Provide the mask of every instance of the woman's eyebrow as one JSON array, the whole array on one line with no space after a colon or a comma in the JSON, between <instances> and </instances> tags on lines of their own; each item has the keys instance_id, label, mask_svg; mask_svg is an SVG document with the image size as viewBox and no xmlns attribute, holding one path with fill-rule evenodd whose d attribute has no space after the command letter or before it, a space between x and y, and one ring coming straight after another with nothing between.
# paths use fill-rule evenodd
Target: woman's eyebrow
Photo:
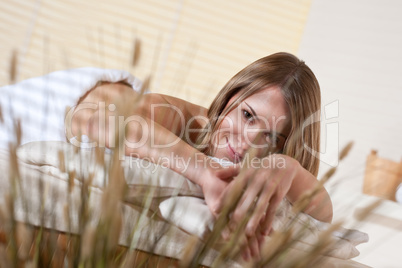
<instances>
[{"instance_id":1,"label":"woman's eyebrow","mask_svg":"<svg viewBox=\"0 0 402 268\"><path fill-rule=\"evenodd\" d=\"M252 107L248 104L245 102L245 103L251 111L251 112L255 118L256 117L257 117L256 113Z\"/></svg>"}]
</instances>

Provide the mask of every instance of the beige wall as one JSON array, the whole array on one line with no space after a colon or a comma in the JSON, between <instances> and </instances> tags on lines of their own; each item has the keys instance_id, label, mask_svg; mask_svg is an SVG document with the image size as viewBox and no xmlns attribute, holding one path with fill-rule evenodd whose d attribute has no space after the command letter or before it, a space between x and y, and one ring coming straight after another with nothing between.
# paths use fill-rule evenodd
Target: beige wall
<instances>
[{"instance_id":1,"label":"beige wall","mask_svg":"<svg viewBox=\"0 0 402 268\"><path fill-rule=\"evenodd\" d=\"M324 106L334 102L338 102L338 115L323 121L324 132L326 123L338 123L338 145L343 146L349 141L354 141L354 146L348 157L339 166L337 172L327 185L333 201L336 220L342 220L351 227L368 233L370 237L369 243L359 245L358 249L362 254L355 260L373 267L401 267L402 259L400 252L402 236L400 206L382 205L366 222L358 222L355 213L347 213L357 207L362 207L365 199L360 196L362 189L367 157L372 149L377 150L380 157L400 162L402 154L402 82L401 78L402 46L402 2L398 0L373 1L359 0L315 0L312 5L298 55L306 59L320 81ZM329 168L326 164L322 163L321 174ZM382 181L387 183L385 176Z\"/></svg>"},{"instance_id":2,"label":"beige wall","mask_svg":"<svg viewBox=\"0 0 402 268\"><path fill-rule=\"evenodd\" d=\"M306 27L299 50L298 55L309 60L308 64L314 71L320 82L322 94L322 103L324 107L334 102L338 102L338 115L328 120L323 120L323 123L338 123L339 146L343 146L350 141L354 141L355 145L350 155L341 166L337 175L339 179L338 184L354 191L361 191L363 182L366 158L372 149L378 150L379 156L399 162L402 155L402 110L401 106L402 96L401 64L402 60L402 18L400 14L402 4L400 0L374 1L356 0L352 1L344 0L337 1L325 0L315 0L312 5ZM323 132L325 139L325 128Z\"/></svg>"},{"instance_id":3,"label":"beige wall","mask_svg":"<svg viewBox=\"0 0 402 268\"><path fill-rule=\"evenodd\" d=\"M19 55L19 79L37 76L55 70L84 66L126 69L143 79L151 72L153 77L152 90L185 98L202 105L208 105L217 92L229 78L247 64L258 58L277 51L297 53L310 7L310 0L270 0L266 1L250 0L225 1L221 0L189 0L185 1L175 0L114 0L58 1L52 0L34 1L2 0L0 7L0 86L8 83L8 66L12 51L17 48ZM142 52L139 65L134 68L130 66L135 37L142 41Z\"/></svg>"}]
</instances>

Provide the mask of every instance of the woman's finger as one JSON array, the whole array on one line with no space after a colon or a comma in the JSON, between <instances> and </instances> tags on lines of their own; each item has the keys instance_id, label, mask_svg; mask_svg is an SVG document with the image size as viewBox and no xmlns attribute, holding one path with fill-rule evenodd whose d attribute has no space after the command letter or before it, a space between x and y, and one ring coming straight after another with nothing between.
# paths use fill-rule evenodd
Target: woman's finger
<instances>
[{"instance_id":1,"label":"woman's finger","mask_svg":"<svg viewBox=\"0 0 402 268\"><path fill-rule=\"evenodd\" d=\"M231 232L230 231L229 227L227 226L225 226L222 231L222 236L225 241L228 241L230 237Z\"/></svg>"},{"instance_id":2,"label":"woman's finger","mask_svg":"<svg viewBox=\"0 0 402 268\"><path fill-rule=\"evenodd\" d=\"M233 225L233 221L237 225L243 221L247 215L250 210L254 210L255 203L258 198L261 189L261 185L257 182L253 183L249 183L249 184L243 194L235 209L231 218L231 221Z\"/></svg>"},{"instance_id":3,"label":"woman's finger","mask_svg":"<svg viewBox=\"0 0 402 268\"><path fill-rule=\"evenodd\" d=\"M224 201L228 199L228 195L230 194L231 190L232 186L233 188L232 182L227 185L227 186L220 195L219 200L212 209L212 211L214 215L218 215L222 212L226 202Z\"/></svg>"},{"instance_id":4,"label":"woman's finger","mask_svg":"<svg viewBox=\"0 0 402 268\"><path fill-rule=\"evenodd\" d=\"M255 234L256 234L258 243L259 245L260 251L261 253L261 250L265 241L265 237L262 232L261 229L261 227L258 227L258 228Z\"/></svg>"},{"instance_id":5,"label":"woman's finger","mask_svg":"<svg viewBox=\"0 0 402 268\"><path fill-rule=\"evenodd\" d=\"M220 196L220 200L221 200L218 205L214 208L214 213L220 214L225 206L229 207L235 205L238 198L242 194L246 181L242 179L238 179L231 181L223 191L221 195Z\"/></svg>"},{"instance_id":6,"label":"woman's finger","mask_svg":"<svg viewBox=\"0 0 402 268\"><path fill-rule=\"evenodd\" d=\"M261 225L263 235L269 235L272 225L276 212L277 209L279 205L283 198L283 197L284 196L275 194L271 199L270 204L266 211L266 215Z\"/></svg>"},{"instance_id":7,"label":"woman's finger","mask_svg":"<svg viewBox=\"0 0 402 268\"><path fill-rule=\"evenodd\" d=\"M240 167L237 165L232 165L230 166L220 167L216 172L216 176L221 179L224 180L231 180L238 175L240 171Z\"/></svg>"},{"instance_id":8,"label":"woman's finger","mask_svg":"<svg viewBox=\"0 0 402 268\"><path fill-rule=\"evenodd\" d=\"M276 194L277 188L277 184L274 180L276 175L276 171L271 172L267 178L265 175L262 179L264 184L260 186L261 191L255 205L253 213L246 227L246 233L250 236L255 234L256 230L260 224L261 220L265 217L265 214L268 208L271 204L271 199L274 194Z\"/></svg>"},{"instance_id":9,"label":"woman's finger","mask_svg":"<svg viewBox=\"0 0 402 268\"><path fill-rule=\"evenodd\" d=\"M258 206L259 205L256 206L252 216L248 222L246 228L246 233L249 237L255 234L257 229L261 222L262 221L264 220L265 216L267 210L270 205L270 196L265 196L263 197L259 197L258 202L261 202L262 205Z\"/></svg>"},{"instance_id":10,"label":"woman's finger","mask_svg":"<svg viewBox=\"0 0 402 268\"><path fill-rule=\"evenodd\" d=\"M262 231L264 235L268 235L270 232L271 226L277 209L282 200L285 196L288 191L293 180L293 176L288 172L282 172L277 170L277 172L271 177L273 178L270 183L265 185L266 187L263 192L264 195L272 192L272 188L274 191L269 202L269 205L266 210L265 220L262 223Z\"/></svg>"},{"instance_id":11,"label":"woman's finger","mask_svg":"<svg viewBox=\"0 0 402 268\"><path fill-rule=\"evenodd\" d=\"M240 251L239 251L244 261L246 261L250 260L251 256L251 252L248 244L248 240L246 236L244 235L242 235L239 237L238 244Z\"/></svg>"},{"instance_id":12,"label":"woman's finger","mask_svg":"<svg viewBox=\"0 0 402 268\"><path fill-rule=\"evenodd\" d=\"M250 249L246 247L246 249L245 247L242 251L242 257L244 261L249 261L251 257Z\"/></svg>"},{"instance_id":13,"label":"woman's finger","mask_svg":"<svg viewBox=\"0 0 402 268\"><path fill-rule=\"evenodd\" d=\"M251 256L253 259L258 260L260 259L260 248L256 235L254 235L248 238L248 246L250 250Z\"/></svg>"}]
</instances>

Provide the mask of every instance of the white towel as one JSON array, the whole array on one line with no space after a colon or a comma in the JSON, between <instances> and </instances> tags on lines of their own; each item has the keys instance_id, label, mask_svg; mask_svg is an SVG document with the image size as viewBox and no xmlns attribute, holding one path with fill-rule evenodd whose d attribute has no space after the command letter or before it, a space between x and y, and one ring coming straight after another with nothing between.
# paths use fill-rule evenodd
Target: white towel
<instances>
[{"instance_id":1,"label":"white towel","mask_svg":"<svg viewBox=\"0 0 402 268\"><path fill-rule=\"evenodd\" d=\"M22 144L32 141L66 141L64 122L66 107L74 107L77 103L80 97L95 86L99 81L114 82L124 81L132 85L133 89L137 91L141 88L141 81L125 71L110 69L104 69L87 67L53 72L43 76L25 80L13 85L5 86L0 88L0 109L2 109L3 118L3 122L0 121L0 149L8 149L8 142L16 142L15 125L18 118L21 122L22 128Z\"/></svg>"}]
</instances>

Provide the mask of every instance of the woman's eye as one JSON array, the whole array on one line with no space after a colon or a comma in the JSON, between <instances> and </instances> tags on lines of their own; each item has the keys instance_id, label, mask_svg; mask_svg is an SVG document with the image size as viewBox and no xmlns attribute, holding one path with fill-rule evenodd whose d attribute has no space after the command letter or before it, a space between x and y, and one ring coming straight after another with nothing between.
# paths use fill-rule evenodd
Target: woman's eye
<instances>
[{"instance_id":1,"label":"woman's eye","mask_svg":"<svg viewBox=\"0 0 402 268\"><path fill-rule=\"evenodd\" d=\"M246 110L243 110L242 112L245 119L251 121L253 120L253 115Z\"/></svg>"}]
</instances>

